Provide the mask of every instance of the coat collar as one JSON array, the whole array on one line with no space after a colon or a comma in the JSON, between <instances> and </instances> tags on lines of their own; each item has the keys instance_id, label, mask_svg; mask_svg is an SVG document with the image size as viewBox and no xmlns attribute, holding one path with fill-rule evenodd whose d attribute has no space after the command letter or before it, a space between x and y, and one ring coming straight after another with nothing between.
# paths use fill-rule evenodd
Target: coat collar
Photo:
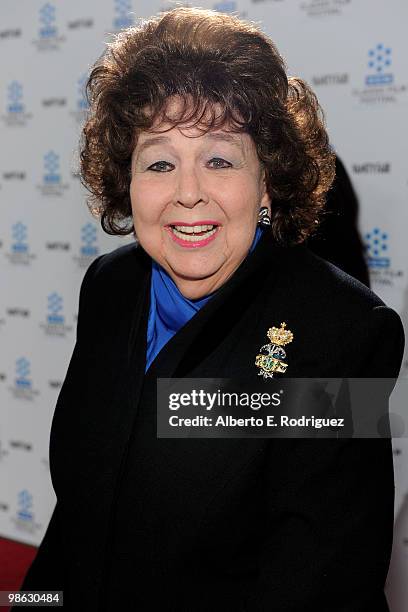
<instances>
[{"instance_id":1,"label":"coat collar","mask_svg":"<svg viewBox=\"0 0 408 612\"><path fill-rule=\"evenodd\" d=\"M253 252L248 255L234 273L216 293L165 345L152 363L146 376L151 377L180 378L185 377L219 345L220 340L230 332L244 314L250 303L254 301L266 285L272 283L286 261L287 248L277 246L270 231L265 231ZM142 285L145 298L142 307L135 310L129 342L129 357L131 362L145 365L146 339L146 325L140 325L142 320L147 321L150 300L149 291L151 272L151 261L140 245L135 253L141 259L145 272Z\"/></svg>"}]
</instances>

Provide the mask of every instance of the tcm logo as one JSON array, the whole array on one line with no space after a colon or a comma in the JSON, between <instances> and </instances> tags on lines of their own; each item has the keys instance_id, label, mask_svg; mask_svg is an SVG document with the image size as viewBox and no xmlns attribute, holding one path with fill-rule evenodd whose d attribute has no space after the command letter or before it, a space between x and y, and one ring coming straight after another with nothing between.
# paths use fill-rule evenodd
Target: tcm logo
<instances>
[{"instance_id":1,"label":"tcm logo","mask_svg":"<svg viewBox=\"0 0 408 612\"><path fill-rule=\"evenodd\" d=\"M40 326L46 335L53 336L64 337L72 330L72 326L65 323L65 317L63 313L63 297L56 292L52 292L47 297L47 311L45 323L40 323Z\"/></svg>"},{"instance_id":2,"label":"tcm logo","mask_svg":"<svg viewBox=\"0 0 408 612\"><path fill-rule=\"evenodd\" d=\"M78 255L75 255L73 258L79 268L83 269L88 267L94 258L98 255L99 251L97 243L97 229L95 225L89 222L81 227L80 234L80 238L81 242Z\"/></svg>"},{"instance_id":3,"label":"tcm logo","mask_svg":"<svg viewBox=\"0 0 408 612\"><path fill-rule=\"evenodd\" d=\"M47 323L51 325L64 325L64 317L62 313L63 309L63 298L58 293L54 292L49 294L47 300L48 304L47 309Z\"/></svg>"},{"instance_id":4,"label":"tcm logo","mask_svg":"<svg viewBox=\"0 0 408 612\"><path fill-rule=\"evenodd\" d=\"M8 85L7 94L7 112L11 114L20 114L24 113L23 94L23 87L21 83L17 81L13 81Z\"/></svg>"},{"instance_id":5,"label":"tcm logo","mask_svg":"<svg viewBox=\"0 0 408 612\"><path fill-rule=\"evenodd\" d=\"M21 222L18 222L12 225L12 242L11 247L12 253L28 253L29 247L27 241L27 226Z\"/></svg>"},{"instance_id":6,"label":"tcm logo","mask_svg":"<svg viewBox=\"0 0 408 612\"><path fill-rule=\"evenodd\" d=\"M233 0L224 0L214 4L213 9L219 12L229 13L237 10L237 3Z\"/></svg>"},{"instance_id":7,"label":"tcm logo","mask_svg":"<svg viewBox=\"0 0 408 612\"><path fill-rule=\"evenodd\" d=\"M18 500L17 504L18 506L17 515L17 519L21 521L28 522L32 522L34 518L34 515L32 511L33 501L33 497L26 488L18 493Z\"/></svg>"},{"instance_id":8,"label":"tcm logo","mask_svg":"<svg viewBox=\"0 0 408 612\"><path fill-rule=\"evenodd\" d=\"M133 19L130 13L132 9L132 5L131 0L114 0L114 14L113 25L116 30L119 30L133 25Z\"/></svg>"},{"instance_id":9,"label":"tcm logo","mask_svg":"<svg viewBox=\"0 0 408 612\"><path fill-rule=\"evenodd\" d=\"M31 389L32 383L29 378L30 370L30 364L29 360L24 357L16 359L16 372L15 385L17 389Z\"/></svg>"},{"instance_id":10,"label":"tcm logo","mask_svg":"<svg viewBox=\"0 0 408 612\"><path fill-rule=\"evenodd\" d=\"M75 92L75 96L73 96L73 105L72 109L69 113L77 124L82 124L85 119L87 111L89 110L89 104L86 91L86 84L88 79L88 75L85 72L76 79ZM75 173L75 178L79 177L79 173Z\"/></svg>"},{"instance_id":11,"label":"tcm logo","mask_svg":"<svg viewBox=\"0 0 408 612\"><path fill-rule=\"evenodd\" d=\"M97 238L97 231L95 226L90 223L86 223L81 229L81 239L82 245L80 250L81 256L90 257L96 256L98 253L98 248L96 244Z\"/></svg>"},{"instance_id":12,"label":"tcm logo","mask_svg":"<svg viewBox=\"0 0 408 612\"><path fill-rule=\"evenodd\" d=\"M44 171L43 180L45 185L55 185L61 183L61 176L59 172L59 157L54 151L50 151L44 155L43 159L44 167Z\"/></svg>"},{"instance_id":13,"label":"tcm logo","mask_svg":"<svg viewBox=\"0 0 408 612\"><path fill-rule=\"evenodd\" d=\"M59 35L58 29L56 23L56 9L55 5L47 2L48 3L43 4L39 10L39 18L38 39L31 41L40 52L58 50L60 47L60 43L65 42L65 37Z\"/></svg>"},{"instance_id":14,"label":"tcm logo","mask_svg":"<svg viewBox=\"0 0 408 612\"><path fill-rule=\"evenodd\" d=\"M391 48L384 46L381 42L368 51L368 67L371 73L367 75L365 81L366 85L371 86L376 86L389 85L393 83L394 79L392 72L390 72L390 67L392 63L392 52Z\"/></svg>"},{"instance_id":15,"label":"tcm logo","mask_svg":"<svg viewBox=\"0 0 408 612\"><path fill-rule=\"evenodd\" d=\"M367 261L369 268L381 268L385 269L390 267L390 258L386 256L388 251L388 234L382 231L378 228L376 228L365 234L365 248Z\"/></svg>"},{"instance_id":16,"label":"tcm logo","mask_svg":"<svg viewBox=\"0 0 408 612\"><path fill-rule=\"evenodd\" d=\"M31 113L27 112L26 106L23 101L23 86L21 82L16 80L9 81L6 91L5 108L5 112L1 117L1 121L8 127L21 126L25 126L32 117Z\"/></svg>"},{"instance_id":17,"label":"tcm logo","mask_svg":"<svg viewBox=\"0 0 408 612\"><path fill-rule=\"evenodd\" d=\"M42 196L47 197L51 196L54 197L61 197L64 195L65 191L69 189L69 183L63 183L62 176L60 172L60 156L54 151L50 149L43 157L43 174L41 183L36 187L40 191Z\"/></svg>"},{"instance_id":18,"label":"tcm logo","mask_svg":"<svg viewBox=\"0 0 408 612\"><path fill-rule=\"evenodd\" d=\"M16 373L13 387L8 388L15 399L32 401L39 395L39 391L35 389L30 376L30 361L25 357L16 358L15 369Z\"/></svg>"},{"instance_id":19,"label":"tcm logo","mask_svg":"<svg viewBox=\"0 0 408 612\"><path fill-rule=\"evenodd\" d=\"M51 38L57 38L58 32L56 25L56 7L49 3L46 3L40 8L39 13L39 20L40 24L39 31L39 38L43 40L47 40Z\"/></svg>"},{"instance_id":20,"label":"tcm logo","mask_svg":"<svg viewBox=\"0 0 408 612\"><path fill-rule=\"evenodd\" d=\"M11 244L10 251L5 254L5 255L9 260L11 264L19 264L30 265L32 259L33 259L37 256L30 252L27 237L27 225L19 221L11 226Z\"/></svg>"},{"instance_id":21,"label":"tcm logo","mask_svg":"<svg viewBox=\"0 0 408 612\"><path fill-rule=\"evenodd\" d=\"M33 511L33 496L26 488L17 494L17 511L12 520L15 524L16 528L34 535L41 526L35 522L35 519Z\"/></svg>"},{"instance_id":22,"label":"tcm logo","mask_svg":"<svg viewBox=\"0 0 408 612\"><path fill-rule=\"evenodd\" d=\"M88 110L89 106L86 94L86 89L87 75L83 73L77 82L77 92L78 96L77 101L77 111L84 111Z\"/></svg>"}]
</instances>

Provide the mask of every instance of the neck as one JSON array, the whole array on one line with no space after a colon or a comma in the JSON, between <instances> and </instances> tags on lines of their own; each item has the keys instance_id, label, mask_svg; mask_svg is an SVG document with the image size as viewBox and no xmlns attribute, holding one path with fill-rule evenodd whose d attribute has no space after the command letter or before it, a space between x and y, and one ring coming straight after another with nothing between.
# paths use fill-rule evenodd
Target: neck
<instances>
[{"instance_id":1,"label":"neck","mask_svg":"<svg viewBox=\"0 0 408 612\"><path fill-rule=\"evenodd\" d=\"M180 292L184 297L190 300L198 300L213 293L223 285L233 273L233 272L223 275L223 277L213 278L212 277L204 279L191 279L178 277L173 274L169 273L170 276Z\"/></svg>"}]
</instances>

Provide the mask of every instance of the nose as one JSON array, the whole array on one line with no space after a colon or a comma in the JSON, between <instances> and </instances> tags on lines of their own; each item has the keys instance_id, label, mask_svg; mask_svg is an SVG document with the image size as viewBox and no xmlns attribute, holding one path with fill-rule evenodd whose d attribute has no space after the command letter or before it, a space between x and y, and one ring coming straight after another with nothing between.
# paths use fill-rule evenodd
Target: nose
<instances>
[{"instance_id":1,"label":"nose","mask_svg":"<svg viewBox=\"0 0 408 612\"><path fill-rule=\"evenodd\" d=\"M207 199L202 178L198 176L194 169L185 167L184 169L179 168L177 180L177 187L175 200L177 204L190 209L201 203L205 203Z\"/></svg>"}]
</instances>

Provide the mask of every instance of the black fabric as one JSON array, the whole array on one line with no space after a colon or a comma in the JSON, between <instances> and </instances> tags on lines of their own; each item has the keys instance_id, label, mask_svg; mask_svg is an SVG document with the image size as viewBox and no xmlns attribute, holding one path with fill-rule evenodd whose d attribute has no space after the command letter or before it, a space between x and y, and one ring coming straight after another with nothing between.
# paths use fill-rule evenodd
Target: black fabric
<instances>
[{"instance_id":1,"label":"black fabric","mask_svg":"<svg viewBox=\"0 0 408 612\"><path fill-rule=\"evenodd\" d=\"M88 270L81 287L77 342L53 417L50 444L50 467L57 503L47 534L21 588L26 589L64 589L65 609L91 612L115 610L198 612L256 612L274 610L281 612L386 612L387 607L383 591L392 545L394 487L391 440L275 439L158 439L156 435L156 377L193 377L258 378L254 360L270 326L285 322L295 337L287 349L288 377L397 377L402 359L403 333L400 318L366 287L310 252L306 247L279 248L266 232L255 249L219 291L162 349L145 375L146 330L149 302L150 260L140 247L126 246L97 259Z\"/></svg>"},{"instance_id":2,"label":"black fabric","mask_svg":"<svg viewBox=\"0 0 408 612\"><path fill-rule=\"evenodd\" d=\"M321 257L329 261L364 284L369 287L370 283L368 268L366 263L364 246L358 228L358 199L344 165L340 158L336 157L336 175L332 186L327 195L326 204L323 218L316 233L307 241L308 248Z\"/></svg>"}]
</instances>

